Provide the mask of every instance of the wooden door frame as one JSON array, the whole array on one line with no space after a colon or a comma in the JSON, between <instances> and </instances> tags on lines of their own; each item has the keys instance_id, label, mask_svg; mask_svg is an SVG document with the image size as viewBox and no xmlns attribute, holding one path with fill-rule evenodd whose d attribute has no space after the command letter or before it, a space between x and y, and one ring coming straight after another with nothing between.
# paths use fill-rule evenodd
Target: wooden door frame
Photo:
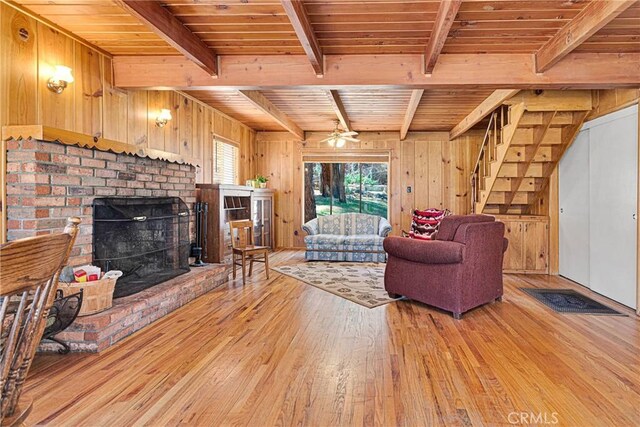
<instances>
[{"instance_id":1,"label":"wooden door frame","mask_svg":"<svg viewBox=\"0 0 640 427\"><path fill-rule=\"evenodd\" d=\"M640 317L640 226L638 223L638 214L640 214L640 185L638 185L637 192L636 226L637 230L637 238L636 242L637 248L636 279L637 280L636 307L636 314ZM638 169L638 174L637 179L640 184L640 104L639 99L636 103L639 105L638 118L638 157L637 161Z\"/></svg>"},{"instance_id":2,"label":"wooden door frame","mask_svg":"<svg viewBox=\"0 0 640 427\"><path fill-rule=\"evenodd\" d=\"M391 171L391 149L359 149L355 150L349 149L345 149L341 151L334 149L309 149L311 150L302 149L300 152L300 163L302 166L301 170L303 175L301 181L301 194L304 199L305 192L304 165L307 163L320 163L322 157L333 158L335 163L383 163L387 164L387 220L391 223L391 217L393 214L391 210L390 193L392 176ZM305 222L305 218L304 203L301 203L301 227ZM378 156L381 160L371 161L372 156ZM315 156L318 160L314 161Z\"/></svg>"}]
</instances>

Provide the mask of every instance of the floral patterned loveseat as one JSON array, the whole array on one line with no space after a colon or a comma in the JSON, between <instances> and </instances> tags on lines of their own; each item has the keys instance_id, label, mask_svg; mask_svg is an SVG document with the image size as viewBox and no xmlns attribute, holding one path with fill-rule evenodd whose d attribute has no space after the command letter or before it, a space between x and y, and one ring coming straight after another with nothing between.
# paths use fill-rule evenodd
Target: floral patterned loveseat
<instances>
[{"instance_id":1,"label":"floral patterned loveseat","mask_svg":"<svg viewBox=\"0 0 640 427\"><path fill-rule=\"evenodd\" d=\"M321 216L304 224L302 228L308 234L304 239L306 247L305 258L309 260L336 261L372 262L386 262L386 254L383 248L383 240L388 235L392 228L390 224L386 219L379 216L356 213Z\"/></svg>"}]
</instances>

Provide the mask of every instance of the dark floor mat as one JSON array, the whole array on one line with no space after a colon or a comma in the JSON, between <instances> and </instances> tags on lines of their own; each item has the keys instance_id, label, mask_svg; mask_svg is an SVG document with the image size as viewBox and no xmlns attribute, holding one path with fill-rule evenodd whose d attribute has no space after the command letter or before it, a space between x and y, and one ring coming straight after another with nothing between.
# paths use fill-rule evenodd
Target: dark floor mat
<instances>
[{"instance_id":1,"label":"dark floor mat","mask_svg":"<svg viewBox=\"0 0 640 427\"><path fill-rule=\"evenodd\" d=\"M522 288L520 289L552 309L557 312L564 313L587 314L628 316L596 301L580 293L570 289L552 289L530 288Z\"/></svg>"}]
</instances>

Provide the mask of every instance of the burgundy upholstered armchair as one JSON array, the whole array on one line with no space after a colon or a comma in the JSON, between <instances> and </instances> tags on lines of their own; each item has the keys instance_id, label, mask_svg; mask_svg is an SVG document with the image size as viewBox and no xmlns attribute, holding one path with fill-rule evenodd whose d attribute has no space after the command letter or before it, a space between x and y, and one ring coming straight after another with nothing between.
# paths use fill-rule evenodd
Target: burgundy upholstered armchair
<instances>
[{"instance_id":1,"label":"burgundy upholstered armchair","mask_svg":"<svg viewBox=\"0 0 640 427\"><path fill-rule=\"evenodd\" d=\"M504 224L487 215L454 215L444 218L433 241L427 241L396 237L385 238L383 245L388 257L385 273L385 288L391 297L404 296L453 313L454 318L460 319L462 313L489 302L500 300L503 294L503 281L502 274L503 254L507 247L508 241L504 237Z\"/></svg>"}]
</instances>

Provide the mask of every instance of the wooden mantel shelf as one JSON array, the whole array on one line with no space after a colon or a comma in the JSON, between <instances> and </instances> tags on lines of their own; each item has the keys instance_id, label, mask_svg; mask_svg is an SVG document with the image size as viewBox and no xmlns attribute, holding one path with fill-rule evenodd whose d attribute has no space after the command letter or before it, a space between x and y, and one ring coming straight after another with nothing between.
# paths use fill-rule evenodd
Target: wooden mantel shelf
<instances>
[{"instance_id":1,"label":"wooden mantel shelf","mask_svg":"<svg viewBox=\"0 0 640 427\"><path fill-rule=\"evenodd\" d=\"M195 166L201 166L201 160L174 153L164 151L135 145L117 141L94 137L89 135L74 132L40 125L25 125L21 126L2 126L2 141L6 141L12 139L33 139L51 142L57 142L66 145L75 146L103 151L109 151L120 154L124 153L132 155L182 164L187 164Z\"/></svg>"}]
</instances>

